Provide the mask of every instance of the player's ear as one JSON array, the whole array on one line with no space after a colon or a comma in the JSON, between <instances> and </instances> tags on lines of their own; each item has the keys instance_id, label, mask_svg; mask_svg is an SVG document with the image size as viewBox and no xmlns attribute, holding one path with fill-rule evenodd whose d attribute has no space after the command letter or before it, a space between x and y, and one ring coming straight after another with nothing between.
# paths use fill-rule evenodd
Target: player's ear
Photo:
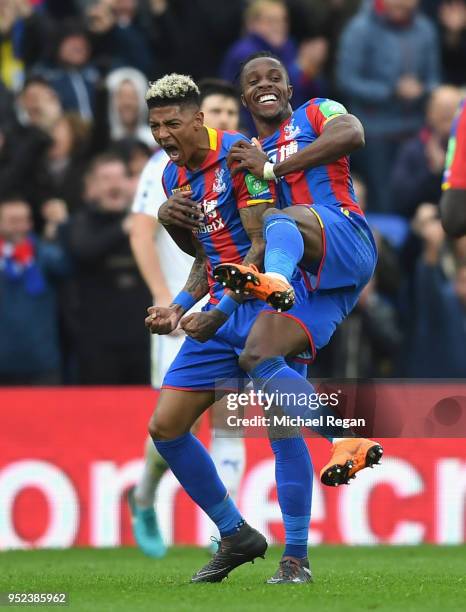
<instances>
[{"instance_id":1,"label":"player's ear","mask_svg":"<svg viewBox=\"0 0 466 612\"><path fill-rule=\"evenodd\" d=\"M288 84L288 93L289 99L290 101L293 95L293 86L290 84Z\"/></svg>"},{"instance_id":2,"label":"player's ear","mask_svg":"<svg viewBox=\"0 0 466 612\"><path fill-rule=\"evenodd\" d=\"M241 94L240 99L241 99L241 103L243 106L243 107L247 108L247 104L243 94Z\"/></svg>"},{"instance_id":3,"label":"player's ear","mask_svg":"<svg viewBox=\"0 0 466 612\"><path fill-rule=\"evenodd\" d=\"M203 127L204 123L204 113L200 110L196 112L196 113L193 120L195 129L199 129Z\"/></svg>"}]
</instances>

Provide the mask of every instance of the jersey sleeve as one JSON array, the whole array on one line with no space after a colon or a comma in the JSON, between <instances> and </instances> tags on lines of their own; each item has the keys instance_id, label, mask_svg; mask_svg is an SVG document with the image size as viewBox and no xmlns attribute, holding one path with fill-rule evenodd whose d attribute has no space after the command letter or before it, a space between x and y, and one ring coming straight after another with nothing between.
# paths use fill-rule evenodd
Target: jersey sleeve
<instances>
[{"instance_id":1,"label":"jersey sleeve","mask_svg":"<svg viewBox=\"0 0 466 612\"><path fill-rule=\"evenodd\" d=\"M466 105L464 100L453 123L447 151L445 168L442 185L442 190L455 189L466 189Z\"/></svg>"},{"instance_id":2,"label":"jersey sleeve","mask_svg":"<svg viewBox=\"0 0 466 612\"><path fill-rule=\"evenodd\" d=\"M340 103L330 99L313 99L307 104L306 113L307 117L311 126L318 135L320 135L326 123L336 117L347 114L346 108Z\"/></svg>"},{"instance_id":3,"label":"jersey sleeve","mask_svg":"<svg viewBox=\"0 0 466 612\"><path fill-rule=\"evenodd\" d=\"M139 180L132 206L132 212L146 214L153 217L157 217L158 211L161 205L165 202L167 198L163 181L163 177L166 161L163 157L161 160L149 160L144 168Z\"/></svg>"},{"instance_id":4,"label":"jersey sleeve","mask_svg":"<svg viewBox=\"0 0 466 612\"><path fill-rule=\"evenodd\" d=\"M275 200L275 185L264 180L256 177L250 173L246 172L240 172L233 177L233 187L238 209L249 207L265 203L273 203Z\"/></svg>"}]
</instances>

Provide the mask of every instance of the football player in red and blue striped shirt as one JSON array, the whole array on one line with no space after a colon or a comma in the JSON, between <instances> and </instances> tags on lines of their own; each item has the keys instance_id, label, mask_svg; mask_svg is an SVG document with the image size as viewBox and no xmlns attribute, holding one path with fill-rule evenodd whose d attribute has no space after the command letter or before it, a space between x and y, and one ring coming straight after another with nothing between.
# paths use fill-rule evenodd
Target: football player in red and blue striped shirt
<instances>
[{"instance_id":1,"label":"football player in red and blue striped shirt","mask_svg":"<svg viewBox=\"0 0 466 612\"><path fill-rule=\"evenodd\" d=\"M245 171L238 172L233 180L225 161L233 144L244 137L239 134L205 128L199 106L199 90L189 77L173 74L153 83L146 94L153 137L171 158L162 176L168 204L185 203L188 214L181 225L193 231L171 235L189 251L190 246L182 241L189 237L197 257L185 286L168 308L151 307L146 323L153 333L168 334L180 325L188 335L164 379L160 397L149 427L155 446L186 491L218 527L221 537L219 550L209 563L193 576L192 582L220 582L234 568L264 554L267 547L265 538L245 522L220 479L211 458L201 443L189 432L193 423L216 400L215 385L219 379L243 379L245 374L237 362L254 320L264 307L264 303L256 299L244 299L223 288L212 276L212 266L226 260L261 265L263 255L262 214L274 201L266 182ZM277 484L279 491L285 491L286 500L293 499L296 514L286 519L285 528L290 538L301 541L306 554L312 491L312 466L306 445L298 430L295 436L271 442L277 462ZM211 302L199 313L185 314L208 291ZM302 572L307 583L310 579L310 569L306 566ZM170 233L177 229L167 224ZM303 372L301 363L297 367Z\"/></svg>"},{"instance_id":2,"label":"football player in red and blue striped shirt","mask_svg":"<svg viewBox=\"0 0 466 612\"><path fill-rule=\"evenodd\" d=\"M239 362L253 379L267 380L266 391L284 393L298 389L310 395L314 387L295 374L284 362L284 356L305 350L313 360L318 349L326 345L340 322L349 314L374 271L377 255L374 239L353 191L348 154L365 143L363 129L357 118L349 114L340 103L322 98L312 99L294 111L291 106L292 90L286 70L280 61L269 53L254 55L244 64L241 75L242 101L252 114L259 136L256 146L241 141L233 147L229 160L236 164L231 173L248 171L258 177L274 181L278 195L277 208L264 212L264 234L266 245L263 274L251 266L221 264L213 274L231 288L247 291L280 311L271 322L260 316L254 324ZM335 439L331 461L321 471L321 481L330 486L344 483L369 464L377 463L382 453L380 445L369 440L357 438ZM307 286L305 292L296 284L294 298L290 299L293 281L301 277Z\"/></svg>"}]
</instances>

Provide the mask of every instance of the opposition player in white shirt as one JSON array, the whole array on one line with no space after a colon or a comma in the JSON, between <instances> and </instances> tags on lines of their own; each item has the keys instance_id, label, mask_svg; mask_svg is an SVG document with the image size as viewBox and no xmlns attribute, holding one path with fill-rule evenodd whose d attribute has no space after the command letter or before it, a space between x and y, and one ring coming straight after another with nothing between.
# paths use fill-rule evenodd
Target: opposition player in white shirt
<instances>
[{"instance_id":1,"label":"opposition player in white shirt","mask_svg":"<svg viewBox=\"0 0 466 612\"><path fill-rule=\"evenodd\" d=\"M142 275L153 296L154 304L167 307L183 286L192 266L193 259L180 250L168 233L157 221L158 209L166 199L161 179L168 157L163 150L157 150L147 164L142 173L132 208L132 220L130 237L132 250ZM144 470L141 479L129 493L133 532L137 544L145 554L154 557L162 557L167 551L160 533L154 507L157 488L162 477L168 467L165 461L157 452L149 436L146 442ZM221 428L224 412L221 404L214 406L211 412L213 425L212 432L211 454L218 471L232 498L236 497L244 471L245 463L244 440L240 438L224 437ZM235 88L226 82L210 78L200 83L201 95L201 108L205 117L205 124L210 127L225 130L237 130L239 122L239 100ZM184 339L184 332L178 330L169 335L152 335L152 385L156 388L160 387L165 373L177 354ZM192 310L199 310L205 302L201 302Z\"/></svg>"}]
</instances>

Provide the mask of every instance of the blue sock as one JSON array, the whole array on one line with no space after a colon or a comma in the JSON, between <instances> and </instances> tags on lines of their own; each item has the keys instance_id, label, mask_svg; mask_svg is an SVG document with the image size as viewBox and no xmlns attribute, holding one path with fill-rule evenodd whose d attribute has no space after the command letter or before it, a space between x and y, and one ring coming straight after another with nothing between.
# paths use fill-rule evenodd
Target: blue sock
<instances>
[{"instance_id":1,"label":"blue sock","mask_svg":"<svg viewBox=\"0 0 466 612\"><path fill-rule=\"evenodd\" d=\"M266 217L264 225L264 238L266 242L266 247L264 261L264 268L266 272L273 272L278 273L286 277L290 283L296 267L303 257L304 251L304 244L302 236L294 219L282 213L277 213Z\"/></svg>"},{"instance_id":2,"label":"blue sock","mask_svg":"<svg viewBox=\"0 0 466 612\"><path fill-rule=\"evenodd\" d=\"M234 534L245 522L234 503L228 495L227 491L219 477L212 459L200 441L191 432L184 435L169 441L154 441L155 446L160 454L167 462L175 476L188 494L207 514L216 525L222 537Z\"/></svg>"},{"instance_id":3,"label":"blue sock","mask_svg":"<svg viewBox=\"0 0 466 612\"><path fill-rule=\"evenodd\" d=\"M311 512L313 473L311 459L306 445L302 437L279 439L270 443L275 456L275 471L278 499L283 518L285 529L286 546L283 555L301 558L307 557L308 532Z\"/></svg>"},{"instance_id":4,"label":"blue sock","mask_svg":"<svg viewBox=\"0 0 466 612\"><path fill-rule=\"evenodd\" d=\"M305 419L322 418L322 425L312 426L312 430L331 441L336 437L349 437L353 435L351 429L329 425L327 423L327 417L339 417L328 405L324 406L318 402L314 386L307 380L287 364L285 358L280 356L266 359L248 373L253 380L256 389L261 389L274 399L275 405L280 407L283 413L292 417L301 417Z\"/></svg>"}]
</instances>

